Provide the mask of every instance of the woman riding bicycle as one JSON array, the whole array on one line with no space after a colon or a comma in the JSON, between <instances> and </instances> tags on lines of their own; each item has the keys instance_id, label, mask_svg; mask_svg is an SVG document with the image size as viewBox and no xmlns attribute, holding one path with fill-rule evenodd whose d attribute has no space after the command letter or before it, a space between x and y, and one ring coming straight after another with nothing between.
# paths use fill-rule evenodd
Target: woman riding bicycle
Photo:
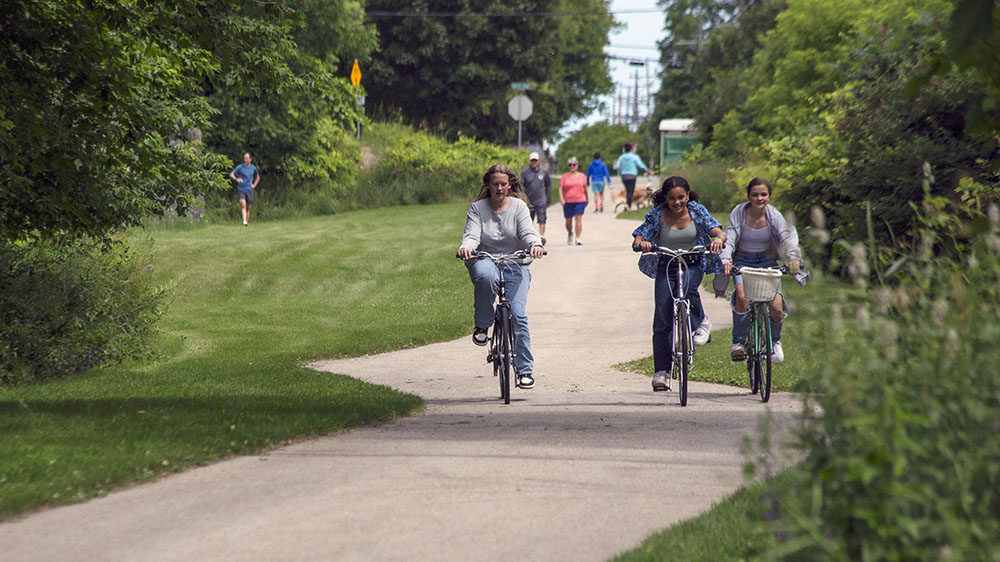
<instances>
[{"instance_id":1,"label":"woman riding bicycle","mask_svg":"<svg viewBox=\"0 0 1000 562\"><path fill-rule=\"evenodd\" d=\"M683 177L674 176L666 179L652 197L654 208L645 215L645 222L633 231L633 245L648 253L655 245L677 250L688 249L701 245L716 254L722 250L725 239L720 223L711 216L705 207L697 202L698 197ZM673 309L674 294L676 290L674 276L669 275L667 259L660 260L655 254L644 254L639 261L639 270L655 279L654 292L653 348L654 374L652 385L654 390L666 390L666 378L672 367ZM690 303L691 326L699 326L704 316L704 311L698 290L705 270L717 273L722 270L715 255L710 255L707 260L700 259L689 264L684 282L687 289L685 297Z\"/></svg>"},{"instance_id":2,"label":"woman riding bicycle","mask_svg":"<svg viewBox=\"0 0 1000 562\"><path fill-rule=\"evenodd\" d=\"M725 274L729 274L734 266L743 267L777 267L777 260L781 251L785 253L787 270L793 275L798 275L801 261L797 232L769 202L772 190L766 180L758 177L750 181L746 188L748 202L739 204L732 210L726 232L727 237L721 258ZM732 296L733 322L731 357L733 361L742 361L745 357L744 340L747 332L749 303L744 294L741 275L734 275L734 282L736 288ZM778 292L770 303L771 330L773 343L772 362L776 364L783 362L783 351L780 341L783 318L787 316L779 283Z\"/></svg>"},{"instance_id":3,"label":"woman riding bicycle","mask_svg":"<svg viewBox=\"0 0 1000 562\"><path fill-rule=\"evenodd\" d=\"M499 269L492 261L471 259L475 251L482 251L498 254L509 254L521 249L528 250L532 258L540 258L544 254L541 239L534 229L525 195L517 175L500 163L490 167L483 176L480 191L468 210L466 224L458 254L465 262L474 286L474 323L473 343L486 346L488 327L493 323L495 299L498 291ZM521 389L533 388L533 358L530 347L530 337L526 312L527 295L530 284L530 273L526 265L509 264L504 271L506 291L510 301L513 321L516 382Z\"/></svg>"}]
</instances>

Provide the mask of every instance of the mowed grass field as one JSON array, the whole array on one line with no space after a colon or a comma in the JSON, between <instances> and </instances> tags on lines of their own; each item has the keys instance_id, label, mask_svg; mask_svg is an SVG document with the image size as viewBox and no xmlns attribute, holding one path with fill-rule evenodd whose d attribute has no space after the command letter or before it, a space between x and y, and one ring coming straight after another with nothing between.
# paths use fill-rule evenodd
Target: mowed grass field
<instances>
[{"instance_id":1,"label":"mowed grass field","mask_svg":"<svg viewBox=\"0 0 1000 562\"><path fill-rule=\"evenodd\" d=\"M170 289L171 301L161 320L156 359L108 367L46 384L0 388L0 518L44 506L83 500L122 486L230 456L257 452L287 441L405 415L423 407L418 397L303 367L309 360L375 353L454 338L468 333L472 307L467 270L453 257L463 229L466 204L381 209L297 220L202 226L182 225L133 233L137 239L153 237L150 273Z\"/></svg>"}]
</instances>

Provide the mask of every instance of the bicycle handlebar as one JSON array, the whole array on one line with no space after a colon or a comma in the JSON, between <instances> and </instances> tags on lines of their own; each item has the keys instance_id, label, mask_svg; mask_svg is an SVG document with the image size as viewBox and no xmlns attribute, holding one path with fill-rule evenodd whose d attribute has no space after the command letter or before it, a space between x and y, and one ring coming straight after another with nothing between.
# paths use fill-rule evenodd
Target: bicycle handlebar
<instances>
[{"instance_id":1,"label":"bicycle handlebar","mask_svg":"<svg viewBox=\"0 0 1000 562\"><path fill-rule=\"evenodd\" d=\"M632 248L634 252L640 252L661 255L665 255L677 258L687 255L692 255L694 254L703 255L711 252L703 245L699 245L689 249L683 250L675 250L660 246L653 245L651 251L647 252L643 252L641 247L633 245Z\"/></svg>"},{"instance_id":2,"label":"bicycle handlebar","mask_svg":"<svg viewBox=\"0 0 1000 562\"><path fill-rule=\"evenodd\" d=\"M489 259L495 262L500 261L509 261L531 257L530 252L522 249L509 254L493 254L483 251L473 251L470 259ZM456 258L462 259L460 255L456 252ZM547 250L543 250L542 255L547 255Z\"/></svg>"}]
</instances>

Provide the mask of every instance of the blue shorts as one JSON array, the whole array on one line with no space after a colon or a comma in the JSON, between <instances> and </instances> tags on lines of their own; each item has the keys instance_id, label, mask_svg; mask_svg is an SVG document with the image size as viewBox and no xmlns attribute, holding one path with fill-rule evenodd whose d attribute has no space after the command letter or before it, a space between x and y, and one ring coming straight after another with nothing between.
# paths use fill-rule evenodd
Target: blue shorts
<instances>
[{"instance_id":1,"label":"blue shorts","mask_svg":"<svg viewBox=\"0 0 1000 562\"><path fill-rule=\"evenodd\" d=\"M605 186L604 182L600 182L595 181L591 182L591 188L593 192L603 192Z\"/></svg>"},{"instance_id":2,"label":"blue shorts","mask_svg":"<svg viewBox=\"0 0 1000 562\"><path fill-rule=\"evenodd\" d=\"M575 216L583 215L586 211L587 203L585 200L584 202L570 203L564 203L563 206L564 218L569 219Z\"/></svg>"}]
</instances>

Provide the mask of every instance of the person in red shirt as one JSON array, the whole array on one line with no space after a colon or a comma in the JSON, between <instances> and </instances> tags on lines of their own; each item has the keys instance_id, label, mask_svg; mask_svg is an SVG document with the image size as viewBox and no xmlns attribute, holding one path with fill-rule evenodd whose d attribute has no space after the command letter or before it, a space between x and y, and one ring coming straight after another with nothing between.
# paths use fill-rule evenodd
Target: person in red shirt
<instances>
[{"instance_id":1,"label":"person in red shirt","mask_svg":"<svg viewBox=\"0 0 1000 562\"><path fill-rule=\"evenodd\" d=\"M559 184L560 188L559 194L566 222L566 228L568 235L567 244L572 245L581 245L582 219L589 202L589 195L586 189L586 175L578 170L579 164L576 157L571 157L566 161L570 171L561 177Z\"/></svg>"}]
</instances>

